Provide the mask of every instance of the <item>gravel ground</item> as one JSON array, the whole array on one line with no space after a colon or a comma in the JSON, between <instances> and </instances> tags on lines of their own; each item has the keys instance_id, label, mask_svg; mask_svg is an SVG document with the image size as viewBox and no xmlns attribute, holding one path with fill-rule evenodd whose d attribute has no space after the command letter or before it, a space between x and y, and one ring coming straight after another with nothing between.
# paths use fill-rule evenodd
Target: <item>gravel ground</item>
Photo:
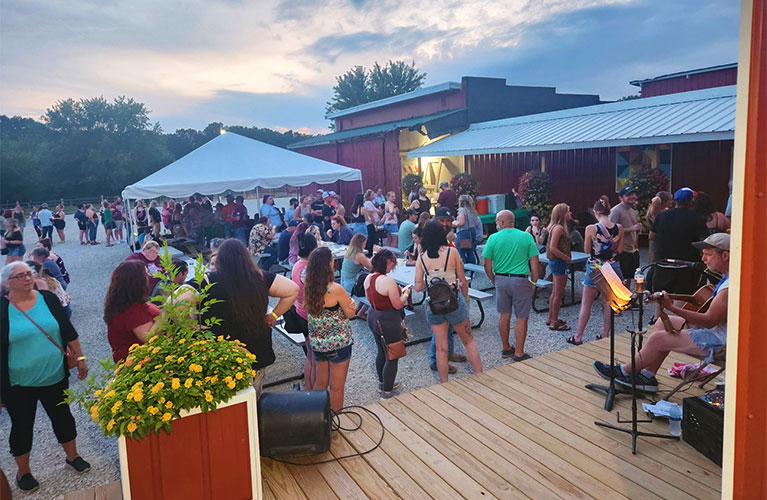
<instances>
[{"instance_id":1,"label":"gravel ground","mask_svg":"<svg viewBox=\"0 0 767 500\"><path fill-rule=\"evenodd\" d=\"M109 357L111 353L106 337L106 327L102 320L103 302L111 271L129 254L125 244L112 247L79 245L77 226L69 215L66 230L67 243L55 243L54 249L63 259L73 279L68 291L72 298L72 318L92 370L99 369L97 359ZM91 472L80 476L64 464L64 455L53 434L48 420L40 405L35 425L35 439L31 459L33 473L42 486L37 492L22 496L31 500L44 499L119 479L119 462L116 438L104 437L85 412L77 408L72 409L78 424L78 451L92 466ZM365 322L353 321L354 349L345 389L345 403L349 405L365 405L378 400L374 361L376 351L372 336ZM408 392L438 383L438 375L429 368L429 342L408 347L408 355L400 360L398 379L401 383L400 393ZM486 318L482 327L473 331L485 370L511 362L501 358L501 346L498 334L498 316L493 299L484 303ZM531 312L525 351L534 356L570 347L564 340L574 332L553 332L544 324L548 314ZM278 334L273 338L277 362L267 369L266 383L303 372L304 352ZM417 306L415 315L406 318L406 324L417 339L431 334L425 319L424 306ZM601 331L601 304L595 304L583 339L592 341ZM9 478L15 493L20 495L13 480L16 469L13 457L8 453L0 453L0 466ZM559 316L574 328L577 323L579 305L564 307ZM627 312L616 318L616 330L621 331L631 327L636 318ZM6 443L11 425L6 413L0 414L0 441ZM459 378L471 374L469 363L453 363L459 371L451 379ZM24 233L28 249L37 238L29 226ZM480 318L476 304L473 300L470 314L473 325ZM477 278L472 285L476 288L490 286L486 278ZM287 391L293 389L290 383L267 389L274 391ZM576 297L580 297L580 282L584 274L577 273ZM456 337L456 352L464 352L460 340ZM78 387L77 377L71 377L72 387ZM537 302L542 307L547 299L547 294ZM104 234L100 226L99 237L103 244ZM568 283L566 298L571 293Z\"/></svg>"}]
</instances>

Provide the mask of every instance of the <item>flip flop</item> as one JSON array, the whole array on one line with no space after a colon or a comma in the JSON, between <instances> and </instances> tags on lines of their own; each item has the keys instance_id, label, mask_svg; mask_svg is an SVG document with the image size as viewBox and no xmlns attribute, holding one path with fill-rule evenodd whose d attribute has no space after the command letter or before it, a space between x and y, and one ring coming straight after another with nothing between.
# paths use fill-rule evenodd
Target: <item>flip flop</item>
<instances>
[{"instance_id":1,"label":"flip flop","mask_svg":"<svg viewBox=\"0 0 767 500\"><path fill-rule=\"evenodd\" d=\"M598 335L596 336L596 340L600 340L609 338L609 335L604 336Z\"/></svg>"},{"instance_id":2,"label":"flip flop","mask_svg":"<svg viewBox=\"0 0 767 500\"><path fill-rule=\"evenodd\" d=\"M568 343L577 346L582 345L583 342L576 342L574 336L572 336L566 339L567 344Z\"/></svg>"},{"instance_id":3,"label":"flip flop","mask_svg":"<svg viewBox=\"0 0 767 500\"><path fill-rule=\"evenodd\" d=\"M571 327L567 325L565 321L561 320L557 320L549 326L550 331L551 330L558 331L568 331L572 328Z\"/></svg>"}]
</instances>

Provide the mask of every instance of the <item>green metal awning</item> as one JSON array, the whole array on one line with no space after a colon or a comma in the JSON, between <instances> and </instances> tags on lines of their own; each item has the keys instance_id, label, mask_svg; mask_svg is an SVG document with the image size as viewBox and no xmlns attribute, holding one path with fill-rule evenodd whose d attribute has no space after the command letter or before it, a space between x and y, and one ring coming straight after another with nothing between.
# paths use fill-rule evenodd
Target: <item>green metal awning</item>
<instances>
[{"instance_id":1,"label":"green metal awning","mask_svg":"<svg viewBox=\"0 0 767 500\"><path fill-rule=\"evenodd\" d=\"M417 130L425 125L428 135L431 139L468 127L467 108L455 109L432 114L347 130L328 134L301 141L288 145L288 149L297 149L346 141L366 136L379 134L399 129Z\"/></svg>"}]
</instances>

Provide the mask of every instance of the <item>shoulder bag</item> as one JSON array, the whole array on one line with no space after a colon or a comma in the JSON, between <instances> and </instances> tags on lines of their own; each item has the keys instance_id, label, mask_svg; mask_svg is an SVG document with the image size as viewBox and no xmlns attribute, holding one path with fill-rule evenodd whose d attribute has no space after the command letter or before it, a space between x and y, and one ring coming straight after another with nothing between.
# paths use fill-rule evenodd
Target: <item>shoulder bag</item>
<instances>
[{"instance_id":1,"label":"shoulder bag","mask_svg":"<svg viewBox=\"0 0 767 500\"><path fill-rule=\"evenodd\" d=\"M386 341L380 321L377 320L378 332L382 342L386 347L386 352L388 360L395 360L406 356L406 348L404 342L407 335L407 331L404 327L402 330L402 337L400 340L390 343ZM372 309L376 310L373 300L366 294L365 295ZM371 287L375 286L375 280L371 280Z\"/></svg>"},{"instance_id":2,"label":"shoulder bag","mask_svg":"<svg viewBox=\"0 0 767 500\"><path fill-rule=\"evenodd\" d=\"M64 355L66 359L67 363L67 368L70 370L76 367L78 363L76 354L72 348L68 345L65 351L57 342L53 340L51 336L34 321L27 313L11 303L14 307L18 310L36 327L47 337L49 341L55 345Z\"/></svg>"}]
</instances>

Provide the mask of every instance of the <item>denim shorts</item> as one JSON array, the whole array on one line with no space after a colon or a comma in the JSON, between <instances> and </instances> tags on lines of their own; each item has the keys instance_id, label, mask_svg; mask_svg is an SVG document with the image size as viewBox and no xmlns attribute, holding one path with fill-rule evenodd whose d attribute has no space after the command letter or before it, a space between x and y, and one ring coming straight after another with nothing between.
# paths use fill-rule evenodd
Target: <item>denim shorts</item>
<instances>
[{"instance_id":1,"label":"denim shorts","mask_svg":"<svg viewBox=\"0 0 767 500\"><path fill-rule=\"evenodd\" d=\"M427 301L426 317L429 323L433 325L439 325L446 322L452 325L457 325L467 320L469 316L468 306L462 293L459 290L458 295L458 309L447 314L436 314L432 313Z\"/></svg>"},{"instance_id":2,"label":"denim shorts","mask_svg":"<svg viewBox=\"0 0 767 500\"><path fill-rule=\"evenodd\" d=\"M727 344L709 329L703 328L694 328L689 331L690 337L697 347L699 347L703 352L708 352L708 357L704 360L707 362L712 362L714 353Z\"/></svg>"},{"instance_id":3,"label":"denim shorts","mask_svg":"<svg viewBox=\"0 0 767 500\"><path fill-rule=\"evenodd\" d=\"M596 284L591 280L589 275L592 270L596 268L595 264L593 262L589 261L588 267L587 267L583 283L583 287L584 286L596 287ZM623 280L624 278L618 262L611 262L610 264L613 269L619 278Z\"/></svg>"},{"instance_id":4,"label":"denim shorts","mask_svg":"<svg viewBox=\"0 0 767 500\"><path fill-rule=\"evenodd\" d=\"M391 234L398 233L399 229L397 224L395 223L387 223L389 224L384 224L383 228L386 232Z\"/></svg>"},{"instance_id":5,"label":"denim shorts","mask_svg":"<svg viewBox=\"0 0 767 500\"><path fill-rule=\"evenodd\" d=\"M351 344L347 346L336 350L323 352L312 350L315 361L320 362L341 363L349 360L352 352L352 346Z\"/></svg>"},{"instance_id":6,"label":"denim shorts","mask_svg":"<svg viewBox=\"0 0 767 500\"><path fill-rule=\"evenodd\" d=\"M549 259L549 267L551 274L556 275L566 275L568 270L568 264L564 260L556 259Z\"/></svg>"},{"instance_id":7,"label":"denim shorts","mask_svg":"<svg viewBox=\"0 0 767 500\"><path fill-rule=\"evenodd\" d=\"M6 247L8 252L7 255L11 257L22 257L25 255L26 251L25 246L22 244L17 246L13 246L9 245Z\"/></svg>"}]
</instances>

